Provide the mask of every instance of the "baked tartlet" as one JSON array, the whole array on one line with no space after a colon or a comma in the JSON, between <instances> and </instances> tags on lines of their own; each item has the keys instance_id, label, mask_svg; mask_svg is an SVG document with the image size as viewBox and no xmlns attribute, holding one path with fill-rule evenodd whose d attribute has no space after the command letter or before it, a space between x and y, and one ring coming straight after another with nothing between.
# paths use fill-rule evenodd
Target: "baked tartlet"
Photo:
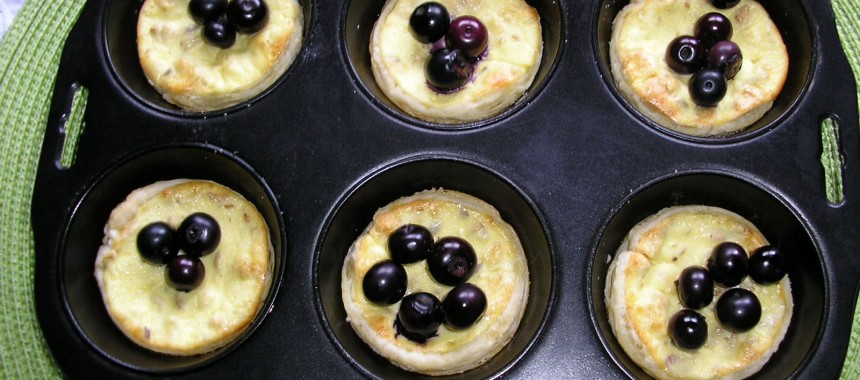
<instances>
[{"instance_id":1,"label":"baked tartlet","mask_svg":"<svg viewBox=\"0 0 860 380\"><path fill-rule=\"evenodd\" d=\"M150 350L171 355L194 355L208 352L230 343L248 328L263 305L272 281L273 251L266 223L253 204L234 191L211 181L178 179L154 183L135 190L113 210L105 227L105 236L95 262L95 275L107 312L118 328L135 343ZM201 258L206 273L199 287L186 293L169 286L165 278L165 266L153 264L143 259L137 244L138 233L146 226L154 222L163 222L175 228L189 215L200 212L213 216L220 226L221 238L215 251Z\"/></svg>"},{"instance_id":2,"label":"baked tartlet","mask_svg":"<svg viewBox=\"0 0 860 380\"><path fill-rule=\"evenodd\" d=\"M201 25L195 23L189 12L189 0L146 0L141 8L137 26L137 44L140 63L144 73L151 85L169 102L187 110L196 111L211 111L227 108L252 98L265 90L284 74L297 55L302 42L303 17L302 10L297 0L265 0L268 7L268 21L262 30L253 34L238 34L232 47L224 49L206 43L203 38Z\"/></svg>"},{"instance_id":3,"label":"baked tartlet","mask_svg":"<svg viewBox=\"0 0 860 380\"><path fill-rule=\"evenodd\" d=\"M494 356L510 341L518 327L527 303L529 284L528 266L522 246L512 227L502 220L497 210L488 204L467 194L448 190L428 190L395 201L378 210L371 223L352 245L344 261L341 286L343 303L347 314L347 319L357 334L377 353L396 365L407 370L432 375L444 375L464 372L480 365ZM453 330L443 324L433 336L423 342L416 342L399 333L395 323L401 302L388 305L374 304L367 299L362 286L363 278L373 265L391 258L387 243L392 232L406 224L424 225L436 238L455 236L469 241L477 256L477 266L468 282L482 289L486 296L486 309L478 320L467 329ZM429 292L441 300L453 287L440 284L431 276L424 261L404 265L408 278L407 295L417 292Z\"/></svg>"},{"instance_id":4,"label":"baked tartlet","mask_svg":"<svg viewBox=\"0 0 860 380\"><path fill-rule=\"evenodd\" d=\"M788 73L789 57L779 31L760 4L752 0L742 0L730 9L717 9L707 0L633 0L619 12L614 21L609 49L612 75L619 90L629 103L647 117L666 128L692 136L715 136L740 131L760 119L771 107L782 89ZM727 93L716 107L700 107L692 100L688 88L690 76L676 73L667 64L664 57L671 41L681 35L693 35L697 19L710 12L720 12L730 20L734 30L731 40L739 46L743 56L742 67L735 77L727 82Z\"/></svg>"},{"instance_id":5,"label":"baked tartlet","mask_svg":"<svg viewBox=\"0 0 860 380\"><path fill-rule=\"evenodd\" d=\"M792 315L793 304L789 280L787 275L774 284L765 285L755 282L748 276L736 287L753 291L761 305L761 318L753 328L744 332L733 332L719 321L715 311L718 297L730 288L714 285L714 301L698 310L707 323L707 339L701 347L694 349L683 349L673 343L667 327L672 316L683 309L675 283L684 269L693 266L706 266L716 246L724 242L736 242L749 253L767 244L766 239L753 224L738 215L723 209L709 206L678 206L665 209L647 218L632 228L618 250L609 268L605 289L605 301L611 327L620 345L631 359L652 376L661 379L739 379L747 377L761 369L775 351L786 334Z\"/></svg>"},{"instance_id":6,"label":"baked tartlet","mask_svg":"<svg viewBox=\"0 0 860 380\"><path fill-rule=\"evenodd\" d=\"M434 45L416 40L410 32L410 17L415 8L428 0L388 0L374 26L370 42L371 67L376 83L388 99L403 111L417 118L430 122L450 124L473 122L499 114L519 100L532 83L540 65L543 47L539 14L523 0L468 1L456 0L439 0L447 9L452 20L458 16L475 16L486 26L489 42L486 54L477 63L471 78L464 86L452 92L442 93L429 85L425 75L425 67Z\"/></svg>"}]
</instances>

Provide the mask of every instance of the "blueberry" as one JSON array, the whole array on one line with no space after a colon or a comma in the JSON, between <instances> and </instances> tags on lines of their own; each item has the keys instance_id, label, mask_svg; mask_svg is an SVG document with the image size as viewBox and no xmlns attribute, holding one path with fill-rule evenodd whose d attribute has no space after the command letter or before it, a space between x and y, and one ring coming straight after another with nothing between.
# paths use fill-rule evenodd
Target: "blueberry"
<instances>
[{"instance_id":1,"label":"blueberry","mask_svg":"<svg viewBox=\"0 0 860 380\"><path fill-rule=\"evenodd\" d=\"M396 262L402 264L408 264L417 262L425 259L433 249L433 237L430 231L421 225L407 224L394 231L389 237L388 242L388 246L392 259Z\"/></svg>"},{"instance_id":2,"label":"blueberry","mask_svg":"<svg viewBox=\"0 0 860 380\"><path fill-rule=\"evenodd\" d=\"M444 322L451 330L459 330L467 328L476 322L481 316L485 310L487 305L487 300L483 291L478 287L469 283L464 283L455 287L448 293L443 301Z\"/></svg>"},{"instance_id":3,"label":"blueberry","mask_svg":"<svg viewBox=\"0 0 860 380\"><path fill-rule=\"evenodd\" d=\"M702 68L705 62L706 54L706 50L700 40L692 36L683 35L676 38L670 43L666 51L665 60L669 67L676 72L680 74L691 74Z\"/></svg>"},{"instance_id":4,"label":"blueberry","mask_svg":"<svg viewBox=\"0 0 860 380\"><path fill-rule=\"evenodd\" d=\"M680 301L683 306L690 309L699 309L706 306L712 302L714 294L714 284L707 269L700 266L691 266L683 270L676 281L676 285Z\"/></svg>"},{"instance_id":5,"label":"blueberry","mask_svg":"<svg viewBox=\"0 0 860 380\"><path fill-rule=\"evenodd\" d=\"M668 327L670 339L679 348L687 350L693 350L699 348L706 342L708 335L708 327L704 316L695 311L687 309L683 309L676 313L670 318Z\"/></svg>"},{"instance_id":6,"label":"blueberry","mask_svg":"<svg viewBox=\"0 0 860 380\"><path fill-rule=\"evenodd\" d=\"M718 299L716 307L716 316L719 321L726 329L736 333L748 331L754 327L759 321L761 317L761 305L756 295L747 289L739 288L732 288L723 293Z\"/></svg>"},{"instance_id":7,"label":"blueberry","mask_svg":"<svg viewBox=\"0 0 860 380\"><path fill-rule=\"evenodd\" d=\"M443 321L443 313L441 303L434 295L425 292L411 293L402 299L395 322L395 327L398 333L415 342L422 343L436 334Z\"/></svg>"},{"instance_id":8,"label":"blueberry","mask_svg":"<svg viewBox=\"0 0 860 380\"><path fill-rule=\"evenodd\" d=\"M186 254L194 256L204 256L214 251L220 242L221 236L221 231L218 222L211 216L205 213L198 212L190 215L181 223L178 232L180 239L180 245Z\"/></svg>"},{"instance_id":9,"label":"blueberry","mask_svg":"<svg viewBox=\"0 0 860 380\"><path fill-rule=\"evenodd\" d=\"M772 284L781 280L786 275L785 268L784 258L779 248L768 245L757 248L749 258L749 276L756 282L762 284Z\"/></svg>"},{"instance_id":10,"label":"blueberry","mask_svg":"<svg viewBox=\"0 0 860 380\"><path fill-rule=\"evenodd\" d=\"M198 24L203 24L208 21L214 20L222 16L226 10L228 1L226 0L191 0L188 6L188 10L193 20Z\"/></svg>"},{"instance_id":11,"label":"blueberry","mask_svg":"<svg viewBox=\"0 0 860 380\"><path fill-rule=\"evenodd\" d=\"M371 267L365 275L363 281L363 290L366 298L373 303L385 305L391 305L401 300L405 293L407 285L407 273L403 266L392 261L388 260L377 263Z\"/></svg>"},{"instance_id":12,"label":"blueberry","mask_svg":"<svg viewBox=\"0 0 860 380\"><path fill-rule=\"evenodd\" d=\"M458 49L467 57L473 59L479 57L487 49L488 43L488 36L487 29L481 21L472 16L461 16L452 21L446 35L446 44L449 49Z\"/></svg>"},{"instance_id":13,"label":"blueberry","mask_svg":"<svg viewBox=\"0 0 860 380\"><path fill-rule=\"evenodd\" d=\"M732 24L728 18L720 13L716 12L712 12L704 15L697 20L695 27L695 35L703 44L707 50L718 41L726 40L730 40L733 32Z\"/></svg>"},{"instance_id":14,"label":"blueberry","mask_svg":"<svg viewBox=\"0 0 860 380\"><path fill-rule=\"evenodd\" d=\"M168 263L165 272L166 283L173 288L180 291L188 292L197 288L202 284L205 276L205 268L201 260L197 257L185 255L177 256Z\"/></svg>"},{"instance_id":15,"label":"blueberry","mask_svg":"<svg viewBox=\"0 0 860 380\"><path fill-rule=\"evenodd\" d=\"M228 49L235 43L236 37L236 31L233 25L228 22L225 17L222 17L214 20L206 21L203 28L203 33L204 41L211 45L224 49Z\"/></svg>"},{"instance_id":16,"label":"blueberry","mask_svg":"<svg viewBox=\"0 0 860 380\"><path fill-rule=\"evenodd\" d=\"M730 80L734 78L742 66L743 58L740 48L736 43L726 40L715 43L708 52L707 59L707 67L711 69L716 69L723 73L726 79Z\"/></svg>"},{"instance_id":17,"label":"blueberry","mask_svg":"<svg viewBox=\"0 0 860 380\"><path fill-rule=\"evenodd\" d=\"M713 0L709 1L711 2L713 6L719 9L728 9L733 7L738 4L741 0Z\"/></svg>"},{"instance_id":18,"label":"blueberry","mask_svg":"<svg viewBox=\"0 0 860 380\"><path fill-rule=\"evenodd\" d=\"M450 18L448 11L442 4L435 2L427 2L416 7L410 17L409 23L411 32L414 38L423 43L431 43L438 40L444 36L449 28Z\"/></svg>"},{"instance_id":19,"label":"blueberry","mask_svg":"<svg viewBox=\"0 0 860 380\"><path fill-rule=\"evenodd\" d=\"M470 78L472 73L472 67L462 53L458 50L451 50L444 47L433 52L426 65L425 74L428 81L432 86L442 90L452 90L460 87L466 83Z\"/></svg>"},{"instance_id":20,"label":"blueberry","mask_svg":"<svg viewBox=\"0 0 860 380\"><path fill-rule=\"evenodd\" d=\"M268 8L264 0L232 0L228 5L226 11L227 17L239 33L250 34L258 32L264 28L268 19Z\"/></svg>"},{"instance_id":21,"label":"blueberry","mask_svg":"<svg viewBox=\"0 0 860 380\"><path fill-rule=\"evenodd\" d=\"M138 250L144 260L153 264L159 265L168 263L178 254L179 246L179 241L173 228L162 222L155 222L146 226L138 233L136 242Z\"/></svg>"},{"instance_id":22,"label":"blueberry","mask_svg":"<svg viewBox=\"0 0 860 380\"><path fill-rule=\"evenodd\" d=\"M455 286L464 282L470 278L477 263L477 258L474 250L468 242L458 237L443 237L434 244L434 250L427 260L427 267L432 277L439 283L450 286Z\"/></svg>"},{"instance_id":23,"label":"blueberry","mask_svg":"<svg viewBox=\"0 0 860 380\"><path fill-rule=\"evenodd\" d=\"M689 92L693 101L699 106L704 107L716 107L726 94L727 90L727 85L725 77L720 71L712 69L704 69L695 73L692 77L689 83Z\"/></svg>"},{"instance_id":24,"label":"blueberry","mask_svg":"<svg viewBox=\"0 0 860 380\"><path fill-rule=\"evenodd\" d=\"M726 287L731 287L740 284L747 274L748 268L748 257L746 252L743 247L736 243L732 242L723 242L715 247L708 261L708 268L714 281Z\"/></svg>"}]
</instances>

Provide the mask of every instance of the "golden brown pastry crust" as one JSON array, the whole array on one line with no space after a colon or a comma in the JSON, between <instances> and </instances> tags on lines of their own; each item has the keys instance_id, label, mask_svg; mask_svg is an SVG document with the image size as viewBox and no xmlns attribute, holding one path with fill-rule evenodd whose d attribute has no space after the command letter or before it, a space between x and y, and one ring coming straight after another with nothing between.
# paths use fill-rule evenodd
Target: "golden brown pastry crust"
<instances>
[{"instance_id":1,"label":"golden brown pastry crust","mask_svg":"<svg viewBox=\"0 0 860 380\"><path fill-rule=\"evenodd\" d=\"M351 247L342 267L342 296L349 322L358 335L376 352L398 366L411 371L432 375L443 375L463 372L478 366L493 356L506 345L516 331L525 309L528 295L528 269L524 252L516 234L492 206L469 195L449 190L430 190L397 200L377 211L372 222ZM374 305L366 300L362 286L364 274L376 263L390 258L387 248L388 235L396 229L410 223L422 225L430 229L436 239L445 236L458 236L467 240L474 248L478 258L478 264L469 282L481 288L487 297L487 308L482 317L472 327L454 332L443 325L437 335L421 345L397 334L394 323L400 303L389 306ZM407 294L418 291L431 292L441 300L452 287L439 284L427 273L425 261L405 265L408 277Z\"/></svg>"},{"instance_id":2,"label":"golden brown pastry crust","mask_svg":"<svg viewBox=\"0 0 860 380\"><path fill-rule=\"evenodd\" d=\"M302 41L303 15L297 0L267 0L269 11L268 22L263 30L253 35L238 34L235 44L227 50L212 46L203 41L202 27L194 22L188 11L189 0L146 0L141 8L137 28L137 42L139 59L145 75L153 86L167 101L187 110L198 111L209 111L223 109L252 98L272 85L288 68L298 53Z\"/></svg>"},{"instance_id":3,"label":"golden brown pastry crust","mask_svg":"<svg viewBox=\"0 0 860 380\"><path fill-rule=\"evenodd\" d=\"M214 182L181 179L155 183L136 190L113 210L105 227L105 236L95 263L95 275L108 313L118 328L135 343L153 351L175 355L193 355L211 351L232 341L248 328L262 306L272 279L272 248L267 225L254 206L237 193ZM196 212L206 212L218 221L223 236L216 250L202 258L206 273L201 286L187 293L175 290L166 283L164 274L165 266L148 263L142 259L136 245L137 233L151 222L164 221L176 229L186 216Z\"/></svg>"},{"instance_id":4,"label":"golden brown pastry crust","mask_svg":"<svg viewBox=\"0 0 860 380\"><path fill-rule=\"evenodd\" d=\"M761 5L752 0L742 0L737 6L724 10L715 9L707 0L633 0L615 18L610 45L611 71L619 90L632 105L646 116L664 127L693 136L712 136L732 133L747 127L762 117L770 108L782 89L787 76L789 63L787 52L779 31ZM696 21L707 12L721 12L729 18L733 25L732 41L738 44L743 54L742 68L735 78L728 81L726 97L714 108L698 107L689 95L688 84L691 75L680 75L671 70L665 62L664 55L670 42L680 35L693 35Z\"/></svg>"},{"instance_id":5,"label":"golden brown pastry crust","mask_svg":"<svg viewBox=\"0 0 860 380\"><path fill-rule=\"evenodd\" d=\"M500 113L515 103L530 86L538 70L542 54L542 42L541 29L538 12L522 0L437 0L448 9L452 19L458 16L473 15L485 24L489 37L488 56L479 62L470 82L455 92L448 94L439 94L428 86L424 72L426 63L430 56L431 44L424 44L415 39L409 31L409 18L414 9L426 0L388 0L385 5L373 29L370 44L371 63L375 80L387 98L403 111L417 118L432 122L451 124L478 121Z\"/></svg>"},{"instance_id":6,"label":"golden brown pastry crust","mask_svg":"<svg viewBox=\"0 0 860 380\"><path fill-rule=\"evenodd\" d=\"M674 283L683 269L693 265L705 266L714 247L723 241L735 241L750 253L767 242L757 228L745 219L724 209L706 206L678 206L665 209L645 219L634 227L622 243L610 266L605 289L605 299L611 327L619 343L631 359L651 375L660 379L741 379L757 372L777 349L787 330L791 319L793 304L788 276L775 285L759 285L747 277L739 286L754 291L762 305L762 318L752 330L742 333L733 333L722 328L716 317L714 308L719 295L726 289L716 284L714 302L697 311L704 316L708 326L708 338L705 344L697 350L687 351L675 347L668 335L668 322L671 316L682 309Z\"/></svg>"}]
</instances>

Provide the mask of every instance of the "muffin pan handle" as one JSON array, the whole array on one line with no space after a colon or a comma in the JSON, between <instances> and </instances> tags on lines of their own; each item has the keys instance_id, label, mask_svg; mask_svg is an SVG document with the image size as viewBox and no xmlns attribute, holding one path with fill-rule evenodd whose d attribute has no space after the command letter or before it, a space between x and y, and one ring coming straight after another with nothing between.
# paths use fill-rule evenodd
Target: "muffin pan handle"
<instances>
[{"instance_id":1,"label":"muffin pan handle","mask_svg":"<svg viewBox=\"0 0 860 380\"><path fill-rule=\"evenodd\" d=\"M822 145L821 163L824 169L825 183L825 193L828 203L832 206L837 206L845 201L843 183L842 179L843 175L843 167L845 163L845 156L842 150L839 137L840 133L839 129L840 125L838 117L834 115L826 115L822 117L820 125L821 129Z\"/></svg>"},{"instance_id":2,"label":"muffin pan handle","mask_svg":"<svg viewBox=\"0 0 860 380\"><path fill-rule=\"evenodd\" d=\"M59 124L55 130L59 135L57 141L55 157L55 163L59 169L69 169L73 164L77 149L77 143L80 136L83 131L83 116L86 109L89 91L88 88L78 83L73 83L69 89L69 94L67 98L66 107L67 111L62 114L59 120Z\"/></svg>"},{"instance_id":3,"label":"muffin pan handle","mask_svg":"<svg viewBox=\"0 0 860 380\"><path fill-rule=\"evenodd\" d=\"M66 41L60 61L61 69L57 74L46 130L44 144L47 148L42 154L50 153L49 149L53 149L53 156L51 160L55 169L62 170L68 169L72 166L76 152L78 139L81 135L84 123L84 115L90 91L91 75L99 63L95 45L90 43L91 36L96 33L96 21L82 16L76 23ZM88 2L82 11L82 15L92 14L96 2ZM39 168L43 170L48 168Z\"/></svg>"}]
</instances>

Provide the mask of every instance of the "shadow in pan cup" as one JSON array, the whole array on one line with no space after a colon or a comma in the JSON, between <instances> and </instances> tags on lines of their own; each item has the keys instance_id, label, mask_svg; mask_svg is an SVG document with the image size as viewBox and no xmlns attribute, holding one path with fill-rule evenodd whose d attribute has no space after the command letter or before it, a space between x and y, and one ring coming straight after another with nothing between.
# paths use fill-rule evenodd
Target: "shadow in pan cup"
<instances>
[{"instance_id":1,"label":"shadow in pan cup","mask_svg":"<svg viewBox=\"0 0 860 380\"><path fill-rule=\"evenodd\" d=\"M538 12L541 24L543 47L542 59L537 73L533 81L520 100L506 110L497 115L475 122L459 124L443 124L427 122L416 118L404 112L388 99L377 84L372 71L369 45L373 28L386 0L374 0L368 1L350 0L345 7L343 25L343 41L348 62L360 85L376 104L388 112L408 122L439 130L464 129L482 126L502 119L522 108L535 96L549 79L561 53L564 36L563 14L559 0L524 0Z\"/></svg>"},{"instance_id":2,"label":"shadow in pan cup","mask_svg":"<svg viewBox=\"0 0 860 380\"><path fill-rule=\"evenodd\" d=\"M137 28L139 12L144 0L108 0L103 23L104 40L108 63L120 84L139 101L157 110L181 116L208 116L229 113L239 109L261 98L276 88L289 74L292 69L302 57L303 47L295 60L283 75L265 90L245 101L233 106L218 110L202 112L184 110L165 100L162 96L149 82L142 69L137 48ZM303 18L303 44L309 31L312 13L312 5L311 0L298 0L302 8Z\"/></svg>"},{"instance_id":3,"label":"shadow in pan cup","mask_svg":"<svg viewBox=\"0 0 860 380\"><path fill-rule=\"evenodd\" d=\"M279 218L280 212L275 197L262 178L240 159L212 146L211 145L176 145L152 149L132 155L99 177L87 191L77 206L63 235L60 254L60 286L68 314L81 336L98 352L118 364L132 369L158 374L173 373L202 366L228 354L250 336L264 318L276 295L284 265L285 229ZM104 236L104 227L113 208L120 204L131 191L155 182L178 178L210 180L223 185L239 193L254 205L266 221L273 248L272 282L261 308L245 331L232 342L211 352L192 356L174 356L156 353L140 347L127 338L114 324L107 312L94 276L94 268L97 252Z\"/></svg>"},{"instance_id":4,"label":"shadow in pan cup","mask_svg":"<svg viewBox=\"0 0 860 380\"><path fill-rule=\"evenodd\" d=\"M737 177L720 173L688 173L659 179L641 188L625 200L603 227L595 246L589 272L590 280L588 288L592 318L600 338L608 353L627 375L634 378L650 378L624 351L617 341L609 324L604 295L604 288L609 265L621 243L631 228L644 219L667 207L682 205L702 205L718 207L734 212L750 221L761 231L768 241L781 249L787 260L787 273L791 283L794 311L787 333L779 348L764 367L751 378L764 379L787 378L803 367L807 356L817 348L824 319L827 293L825 287L823 267L819 253L808 229L788 205L766 190Z\"/></svg>"},{"instance_id":5,"label":"shadow in pan cup","mask_svg":"<svg viewBox=\"0 0 860 380\"><path fill-rule=\"evenodd\" d=\"M613 22L616 16L630 1L626 0L603 0L595 16L595 25L596 29L594 45L598 59L599 68L604 79L622 104L645 123L662 132L681 139L702 143L717 142L733 142L755 136L777 125L781 119L785 117L804 94L810 79L815 51L813 33L801 0L758 0L779 30L789 56L789 66L786 80L780 93L774 102L772 108L760 119L741 131L725 136L703 137L695 137L671 130L656 123L634 108L619 91L611 73L609 43L611 39Z\"/></svg>"},{"instance_id":6,"label":"shadow in pan cup","mask_svg":"<svg viewBox=\"0 0 860 380\"><path fill-rule=\"evenodd\" d=\"M473 164L450 159L424 159L400 163L378 171L349 191L339 203L328 220L317 247L314 274L317 304L323 323L334 343L351 363L367 375L376 378L439 378L409 372L392 365L366 345L347 322L341 296L341 271L344 259L352 243L370 223L376 210L399 198L432 188L441 188L460 191L483 200L496 208L504 220L512 226L522 243L528 263L530 284L528 303L522 320L516 333L506 347L486 363L462 374L446 376L440 378L467 379L494 377L503 373L522 357L538 337L544 325L554 298L554 268L550 244L540 217L530 201L512 184L497 174Z\"/></svg>"}]
</instances>

